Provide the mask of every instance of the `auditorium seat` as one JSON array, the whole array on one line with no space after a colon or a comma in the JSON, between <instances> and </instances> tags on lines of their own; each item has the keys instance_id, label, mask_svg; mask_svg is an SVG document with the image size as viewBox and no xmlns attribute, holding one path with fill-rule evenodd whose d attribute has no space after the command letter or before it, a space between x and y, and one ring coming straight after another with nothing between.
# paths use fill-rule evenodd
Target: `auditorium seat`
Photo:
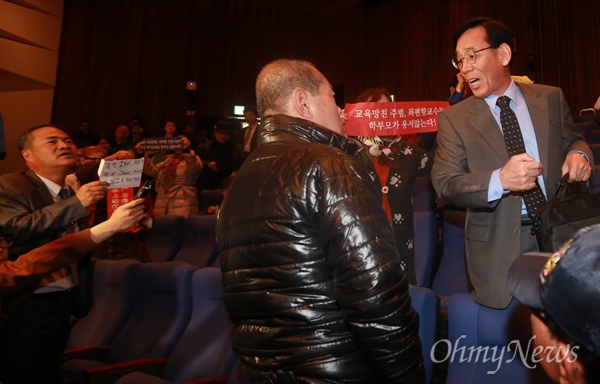
<instances>
[{"instance_id":1,"label":"auditorium seat","mask_svg":"<svg viewBox=\"0 0 600 384\"><path fill-rule=\"evenodd\" d=\"M161 261L159 262L171 261L179 250L183 242L185 220L183 216L167 215L154 217L152 229L145 235L144 244L148 252L148 255L152 261Z\"/></svg>"},{"instance_id":2,"label":"auditorium seat","mask_svg":"<svg viewBox=\"0 0 600 384\"><path fill-rule=\"evenodd\" d=\"M465 249L465 240L464 223L466 215L465 210L458 210L450 209L442 212L442 253L440 263L432 283L432 290L441 297L441 306L445 308L448 296L457 293L466 293L471 292L472 288L467 269Z\"/></svg>"},{"instance_id":3,"label":"auditorium seat","mask_svg":"<svg viewBox=\"0 0 600 384\"><path fill-rule=\"evenodd\" d=\"M536 364L530 361L526 364L536 365L535 369L527 367L521 357L521 353L530 358L533 350L529 309L514 300L506 310L492 309L475 303L469 294L451 295L448 301L448 339L438 341L436 348L445 348L441 356L437 355L436 361L444 360L449 363L446 384L456 384L473 383L484 384L488 383L525 384L534 383L538 384L551 383L543 371L539 362Z\"/></svg>"},{"instance_id":4,"label":"auditorium seat","mask_svg":"<svg viewBox=\"0 0 600 384\"><path fill-rule=\"evenodd\" d=\"M216 237L216 215L194 215L187 217L185 223L184 236L184 240L182 245L174 258L175 261L182 261L198 267L212 266L218 255Z\"/></svg>"},{"instance_id":5,"label":"auditorium seat","mask_svg":"<svg viewBox=\"0 0 600 384\"><path fill-rule=\"evenodd\" d=\"M438 227L438 222L436 214L432 211L420 211L414 212L415 266L417 285L423 287L431 287L433 276L433 272L438 263L436 259L437 255Z\"/></svg>"},{"instance_id":6,"label":"auditorium seat","mask_svg":"<svg viewBox=\"0 0 600 384\"><path fill-rule=\"evenodd\" d=\"M89 314L76 322L70 333L67 345L67 350L81 347L107 345L111 344L127 320L131 312L137 293L138 284L136 278L136 273L141 262L133 259L112 260L108 259L101 259L94 262L93 277L93 305Z\"/></svg>"},{"instance_id":7,"label":"auditorium seat","mask_svg":"<svg viewBox=\"0 0 600 384\"><path fill-rule=\"evenodd\" d=\"M592 176L591 174L590 181L591 185L596 191L600 192L600 164L594 166Z\"/></svg>"},{"instance_id":8,"label":"auditorium seat","mask_svg":"<svg viewBox=\"0 0 600 384\"><path fill-rule=\"evenodd\" d=\"M413 210L416 212L431 211L435 206L435 191L432 184L431 178L427 176L420 176L415 179L413 194Z\"/></svg>"},{"instance_id":9,"label":"auditorium seat","mask_svg":"<svg viewBox=\"0 0 600 384\"><path fill-rule=\"evenodd\" d=\"M431 289L417 286L409 285L409 292L413 309L419 314L419 335L422 347L422 353L426 374L426 382L430 383L432 378L433 370L433 361L430 354L432 348L437 339L439 323L439 299Z\"/></svg>"},{"instance_id":10,"label":"auditorium seat","mask_svg":"<svg viewBox=\"0 0 600 384\"><path fill-rule=\"evenodd\" d=\"M83 349L62 364L61 371L73 382L86 381L119 374L123 366L134 359L149 358L164 358L169 356L189 322L192 304L191 283L192 274L197 268L188 264L179 262L150 262L140 264L135 279L139 285L138 293L129 318L110 346L100 346Z\"/></svg>"},{"instance_id":11,"label":"auditorium seat","mask_svg":"<svg viewBox=\"0 0 600 384\"><path fill-rule=\"evenodd\" d=\"M242 371L242 365L241 360L238 359L235 364L232 371L229 376L227 381L226 384L250 384L250 382L243 376Z\"/></svg>"},{"instance_id":12,"label":"auditorium seat","mask_svg":"<svg viewBox=\"0 0 600 384\"><path fill-rule=\"evenodd\" d=\"M232 342L234 327L229 318L223 299L220 268L209 268L196 269L192 277L192 313L190 321L187 327L167 361L162 361L165 366L164 373L161 378L139 371L127 374L118 380L117 384L130 384L145 383L149 384L168 383L181 383L202 378L216 378L230 375L237 358L232 349Z\"/></svg>"}]
</instances>

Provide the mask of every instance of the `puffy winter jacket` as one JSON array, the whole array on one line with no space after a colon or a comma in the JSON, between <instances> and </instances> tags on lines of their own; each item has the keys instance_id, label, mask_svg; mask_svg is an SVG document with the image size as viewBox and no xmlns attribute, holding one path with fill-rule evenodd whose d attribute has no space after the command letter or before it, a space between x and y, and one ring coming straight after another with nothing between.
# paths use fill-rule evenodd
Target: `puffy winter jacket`
<instances>
[{"instance_id":1,"label":"puffy winter jacket","mask_svg":"<svg viewBox=\"0 0 600 384\"><path fill-rule=\"evenodd\" d=\"M297 377L310 383L408 383L425 381L418 335L418 316L411 307L406 279L401 269L398 251L389 222L380 206L374 183L365 166L371 163L361 144L308 121L283 115L272 115L262 119L257 147L246 160L233 182L221 207L217 229L225 302L231 317L237 327L234 339L234 349L243 363L243 374L254 382L263 382L266 373L282 369L293 372Z\"/></svg>"}]
</instances>

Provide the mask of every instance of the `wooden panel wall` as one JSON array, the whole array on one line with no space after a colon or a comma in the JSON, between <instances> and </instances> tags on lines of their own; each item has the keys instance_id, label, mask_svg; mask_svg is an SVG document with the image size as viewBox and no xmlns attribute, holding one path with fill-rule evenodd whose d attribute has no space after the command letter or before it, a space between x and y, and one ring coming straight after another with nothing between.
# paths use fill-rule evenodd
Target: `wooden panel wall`
<instances>
[{"instance_id":1,"label":"wooden panel wall","mask_svg":"<svg viewBox=\"0 0 600 384\"><path fill-rule=\"evenodd\" d=\"M365 88L383 84L391 88L399 100L446 99L448 91L447 83L456 73L449 61L453 53L452 34L461 23L474 16L490 16L506 23L517 39L517 52L513 69L513 74L526 75L535 81L562 87L574 112L592 105L600 94L600 3L596 0L506 0L499 2L484 0L298 0L291 1L271 0L65 0L63 35L54 110L54 122L72 131L81 119L90 119L100 131L111 133L118 124L138 115L152 134L159 134L165 121L171 119L181 126L186 119L186 111L193 110L199 116L229 116L235 104L254 104L254 80L261 67L277 57L295 57L310 60L341 90L346 101L351 101ZM192 99L185 90L186 80L195 80L199 86Z\"/></svg>"}]
</instances>

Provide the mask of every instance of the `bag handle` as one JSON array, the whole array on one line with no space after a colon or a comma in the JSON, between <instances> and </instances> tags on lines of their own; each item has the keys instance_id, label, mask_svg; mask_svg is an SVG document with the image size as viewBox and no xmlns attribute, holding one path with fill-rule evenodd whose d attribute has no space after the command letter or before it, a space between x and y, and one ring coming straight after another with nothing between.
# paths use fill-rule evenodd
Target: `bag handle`
<instances>
[{"instance_id":1,"label":"bag handle","mask_svg":"<svg viewBox=\"0 0 600 384\"><path fill-rule=\"evenodd\" d=\"M554 191L553 196L562 199L566 196L567 190L569 190L568 184L569 176L569 172L567 172L561 179L557 185ZM580 182L580 186L581 185L585 186L586 192L590 194L596 193L591 186L589 178L586 182ZM583 187L582 190L583 192Z\"/></svg>"}]
</instances>

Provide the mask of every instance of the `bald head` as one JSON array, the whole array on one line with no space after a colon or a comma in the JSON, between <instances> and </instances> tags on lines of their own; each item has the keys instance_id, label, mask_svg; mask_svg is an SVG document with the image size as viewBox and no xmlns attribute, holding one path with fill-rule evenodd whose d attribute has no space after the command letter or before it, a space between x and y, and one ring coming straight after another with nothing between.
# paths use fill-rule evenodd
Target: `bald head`
<instances>
[{"instance_id":1,"label":"bald head","mask_svg":"<svg viewBox=\"0 0 600 384\"><path fill-rule=\"evenodd\" d=\"M301 88L313 95L318 95L320 86L325 79L321 73L309 62L301 60L287 59L279 59L268 64L262 69L258 76L256 83L256 91L258 110L260 116L271 114L285 113L287 102L296 88Z\"/></svg>"}]
</instances>

